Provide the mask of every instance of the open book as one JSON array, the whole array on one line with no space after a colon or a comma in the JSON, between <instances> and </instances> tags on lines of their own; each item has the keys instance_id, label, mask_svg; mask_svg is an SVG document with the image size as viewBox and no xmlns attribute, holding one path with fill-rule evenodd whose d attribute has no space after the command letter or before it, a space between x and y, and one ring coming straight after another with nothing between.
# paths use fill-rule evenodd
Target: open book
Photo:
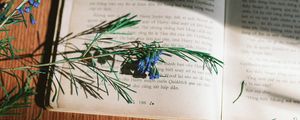
<instances>
[{"instance_id":1,"label":"open book","mask_svg":"<svg viewBox=\"0 0 300 120\"><path fill-rule=\"evenodd\" d=\"M65 91L65 95L60 92L56 101L50 103L53 111L74 112L92 114L135 117L141 117L163 119L171 118L184 119L219 120L294 120L300 119L300 17L300 2L296 0L277 1L273 0L160 0L65 0L60 31L60 37L64 36L71 32L77 33L101 22L119 17L128 13L136 15L142 21L137 27L125 29L134 35L126 36L120 36L119 39L138 39L145 42L162 41L164 45L169 46L185 47L191 49L205 51L224 61L225 65L220 74L216 75L202 69L202 63L186 62L176 58L166 58L168 63L159 65L163 77L154 81L146 79L135 79L128 76L121 76L121 80L130 84L137 93L130 94L135 100L134 104L128 104L112 93L108 96L104 96L104 100L88 98L83 94L71 95L68 89L69 84L62 77L61 81ZM233 103L240 93L242 80L245 82L243 93L239 100ZM63 51L67 48L59 46L57 51ZM82 44L79 40L77 44Z\"/></svg>"}]
</instances>

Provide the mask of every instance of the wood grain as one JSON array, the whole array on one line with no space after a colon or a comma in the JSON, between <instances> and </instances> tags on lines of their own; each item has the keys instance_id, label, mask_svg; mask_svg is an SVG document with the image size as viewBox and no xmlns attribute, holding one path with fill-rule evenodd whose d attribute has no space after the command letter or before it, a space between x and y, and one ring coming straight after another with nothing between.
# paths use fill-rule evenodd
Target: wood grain
<instances>
[{"instance_id":1,"label":"wood grain","mask_svg":"<svg viewBox=\"0 0 300 120\"><path fill-rule=\"evenodd\" d=\"M16 38L13 43L16 48L24 51L17 54L22 55L30 54L36 50L34 58L30 57L19 60L0 60L0 68L16 67L22 65L20 61L33 61L33 58L40 61L41 57L39 54L42 54L44 46L43 44L49 35L47 35L48 28L51 26L50 22L56 19L52 16L50 17L52 0L43 0L41 6L37 9L33 9L33 13L36 18L37 24L33 26L30 25L27 29L24 25L14 26L10 27L11 31L12 30L10 34ZM43 120L145 120L143 119L123 117L104 116L98 115L90 115L70 113L53 112L47 111L43 111L41 118ZM31 120L35 118L38 114L41 109L35 105L28 109L17 110L23 114L21 116L13 117L0 117L0 120ZM6 85L11 88L16 84L12 81L8 81L9 77L4 77ZM34 101L34 98L31 99ZM30 16L25 16L28 17Z\"/></svg>"}]
</instances>

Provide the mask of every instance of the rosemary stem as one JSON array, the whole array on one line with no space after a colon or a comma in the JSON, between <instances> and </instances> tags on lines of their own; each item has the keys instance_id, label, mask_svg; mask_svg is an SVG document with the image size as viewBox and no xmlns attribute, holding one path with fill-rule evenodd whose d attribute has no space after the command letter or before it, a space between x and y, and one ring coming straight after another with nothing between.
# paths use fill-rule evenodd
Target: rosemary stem
<instances>
[{"instance_id":1,"label":"rosemary stem","mask_svg":"<svg viewBox=\"0 0 300 120\"><path fill-rule=\"evenodd\" d=\"M38 68L42 67L55 65L57 64L61 64L65 63L70 62L82 61L92 59L103 57L111 55L123 55L121 54L129 51L139 51L138 50L138 49L133 50L133 49L130 50L130 48L128 49L126 49L115 51L108 53L103 54L94 56L84 57L86 55L79 57L75 57L67 59L59 60L55 62L47 63L43 64L33 65L26 66L13 68L6 68L0 69L0 71L14 71L27 69L34 68ZM156 48L156 50L171 50L173 51L171 47L158 47L160 48ZM89 45L91 46L93 43L93 42ZM180 49L182 48L178 48L176 49ZM89 48L91 49L90 46ZM207 53L202 53L205 54Z\"/></svg>"},{"instance_id":2,"label":"rosemary stem","mask_svg":"<svg viewBox=\"0 0 300 120\"><path fill-rule=\"evenodd\" d=\"M97 33L95 37L91 43L89 45L86 51L84 52L83 57L87 55L87 54L90 50L95 42L100 38L101 38L102 34L101 33Z\"/></svg>"},{"instance_id":3,"label":"rosemary stem","mask_svg":"<svg viewBox=\"0 0 300 120\"><path fill-rule=\"evenodd\" d=\"M103 54L95 56L88 57L82 58L77 57L68 59L68 60L65 59L54 62L42 64L34 65L25 66L21 67L13 68L8 68L0 69L0 71L14 71L28 69L32 68L36 68L48 66L59 64L62 64L68 62L73 62L86 60L96 58L107 56L112 54L110 53L107 54Z\"/></svg>"}]
</instances>

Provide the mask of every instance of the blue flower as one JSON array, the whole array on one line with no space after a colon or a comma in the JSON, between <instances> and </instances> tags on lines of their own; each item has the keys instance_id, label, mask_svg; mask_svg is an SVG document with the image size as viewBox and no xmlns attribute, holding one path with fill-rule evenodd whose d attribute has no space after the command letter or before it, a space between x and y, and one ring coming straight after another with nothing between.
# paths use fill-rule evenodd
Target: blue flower
<instances>
[{"instance_id":1,"label":"blue flower","mask_svg":"<svg viewBox=\"0 0 300 120\"><path fill-rule=\"evenodd\" d=\"M144 72L145 70L145 61L142 59L140 59L138 63L138 69L137 67L138 72L144 74L142 73L146 73Z\"/></svg>"},{"instance_id":2,"label":"blue flower","mask_svg":"<svg viewBox=\"0 0 300 120\"><path fill-rule=\"evenodd\" d=\"M17 9L19 13L20 14L24 14L24 13L23 9L19 8L21 9Z\"/></svg>"},{"instance_id":3,"label":"blue flower","mask_svg":"<svg viewBox=\"0 0 300 120\"><path fill-rule=\"evenodd\" d=\"M30 18L31 24L34 24L32 25L36 24L36 20L34 18L32 14L30 14Z\"/></svg>"},{"instance_id":4,"label":"blue flower","mask_svg":"<svg viewBox=\"0 0 300 120\"><path fill-rule=\"evenodd\" d=\"M27 13L30 13L31 10L30 7L25 7L24 11Z\"/></svg>"},{"instance_id":5,"label":"blue flower","mask_svg":"<svg viewBox=\"0 0 300 120\"><path fill-rule=\"evenodd\" d=\"M33 5L35 8L38 8L40 4L39 2L34 2Z\"/></svg>"},{"instance_id":6,"label":"blue flower","mask_svg":"<svg viewBox=\"0 0 300 120\"><path fill-rule=\"evenodd\" d=\"M34 4L34 0L30 0L28 1L32 6Z\"/></svg>"},{"instance_id":7,"label":"blue flower","mask_svg":"<svg viewBox=\"0 0 300 120\"><path fill-rule=\"evenodd\" d=\"M148 75L151 80L158 79L160 77L159 72L158 72L156 67L155 66L159 61L160 60L160 56L162 52L160 51L156 51L158 52L154 52L143 58L140 58L137 62L137 66L136 70L140 75L148 73Z\"/></svg>"}]
</instances>

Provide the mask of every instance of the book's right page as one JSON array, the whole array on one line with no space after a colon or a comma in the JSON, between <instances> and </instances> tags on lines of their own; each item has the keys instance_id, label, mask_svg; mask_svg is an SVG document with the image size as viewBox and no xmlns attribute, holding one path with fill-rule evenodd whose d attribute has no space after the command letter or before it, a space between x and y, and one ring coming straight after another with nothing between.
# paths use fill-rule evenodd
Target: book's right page
<instances>
[{"instance_id":1,"label":"book's right page","mask_svg":"<svg viewBox=\"0 0 300 120\"><path fill-rule=\"evenodd\" d=\"M300 119L300 71L300 11L300 1L296 0L287 0L283 1L279 0L228 0L226 4L226 12L225 68L223 90L223 120L296 120ZM242 81L245 82L241 97L234 103L233 102L238 96L241 91Z\"/></svg>"}]
</instances>

